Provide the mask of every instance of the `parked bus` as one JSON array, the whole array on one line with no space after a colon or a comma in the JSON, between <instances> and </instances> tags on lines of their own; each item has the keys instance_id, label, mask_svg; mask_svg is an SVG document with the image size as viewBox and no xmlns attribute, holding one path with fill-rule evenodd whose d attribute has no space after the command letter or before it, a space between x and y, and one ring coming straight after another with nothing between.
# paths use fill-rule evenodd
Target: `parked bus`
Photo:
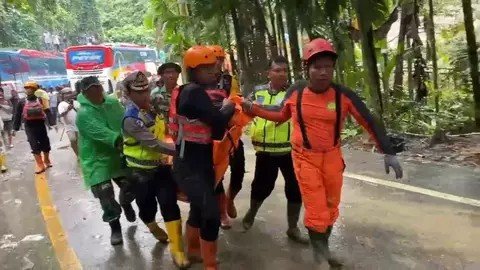
<instances>
[{"instance_id":1,"label":"parked bus","mask_svg":"<svg viewBox=\"0 0 480 270\"><path fill-rule=\"evenodd\" d=\"M157 52L153 49L143 46L132 44L104 44L100 45L91 45L73 46L67 48L65 58L67 70L67 75L71 85L74 89L76 82L87 76L97 76L105 89L108 93L112 93L117 82L123 80L127 74L134 70L148 71L151 75L156 73L156 67L159 63Z\"/></svg>"},{"instance_id":2,"label":"parked bus","mask_svg":"<svg viewBox=\"0 0 480 270\"><path fill-rule=\"evenodd\" d=\"M60 54L26 49L0 49L0 78L4 86L8 85L9 87L21 93L23 90L23 83L28 80L36 80L44 89L68 84L68 82L64 56Z\"/></svg>"}]
</instances>

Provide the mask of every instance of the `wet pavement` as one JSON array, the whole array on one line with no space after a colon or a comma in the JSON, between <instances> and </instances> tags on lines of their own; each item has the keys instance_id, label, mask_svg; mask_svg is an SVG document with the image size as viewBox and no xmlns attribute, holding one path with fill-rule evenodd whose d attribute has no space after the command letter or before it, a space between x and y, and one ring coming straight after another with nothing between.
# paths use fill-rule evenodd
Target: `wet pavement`
<instances>
[{"instance_id":1,"label":"wet pavement","mask_svg":"<svg viewBox=\"0 0 480 270\"><path fill-rule=\"evenodd\" d=\"M345 178L341 214L332 235L332 249L347 261L349 269L480 269L480 208L469 205L353 179ZM117 247L109 246L109 225L102 223L99 203L83 185L76 160L64 141L58 142L59 134L52 132L54 166L46 175L57 211L70 244L84 269L174 269L167 246L157 243L140 220L130 224L122 217L125 245ZM33 177L33 163L22 133L18 135L16 148L9 155L10 173L0 177L0 269L59 269L38 204ZM232 230L221 231L219 253L220 269L269 269L288 270L313 269L310 247L291 242L286 237L286 201L283 192L283 179L279 177L275 190L260 209L254 226L249 232L243 232L240 218L234 220ZM398 181L404 184L473 199L480 200L480 173L471 169L417 164L405 164L406 179ZM345 151L345 157L348 172L394 181L392 176L385 176L381 157L370 153ZM243 188L236 201L240 217L247 211L249 200L250 184L253 177L255 155L247 143L247 171ZM181 203L183 217L187 217L188 205ZM190 269L202 269L199 264ZM157 214L157 220L161 223L161 215Z\"/></svg>"}]
</instances>

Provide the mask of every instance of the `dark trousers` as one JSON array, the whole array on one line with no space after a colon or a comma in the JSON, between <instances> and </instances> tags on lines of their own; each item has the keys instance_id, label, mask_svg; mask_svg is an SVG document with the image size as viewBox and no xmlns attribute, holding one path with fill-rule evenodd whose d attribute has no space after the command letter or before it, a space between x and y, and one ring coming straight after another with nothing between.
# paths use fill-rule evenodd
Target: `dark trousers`
<instances>
[{"instance_id":1,"label":"dark trousers","mask_svg":"<svg viewBox=\"0 0 480 270\"><path fill-rule=\"evenodd\" d=\"M43 121L33 121L25 123L25 130L27 137L29 143L32 151L32 154L37 155L43 152L50 152L51 148L50 143L45 124Z\"/></svg>"},{"instance_id":2,"label":"dark trousers","mask_svg":"<svg viewBox=\"0 0 480 270\"><path fill-rule=\"evenodd\" d=\"M242 188L245 172L245 163L244 144L240 139L238 146L233 155L230 159L230 192L233 194L228 194L235 196Z\"/></svg>"},{"instance_id":3,"label":"dark trousers","mask_svg":"<svg viewBox=\"0 0 480 270\"><path fill-rule=\"evenodd\" d=\"M285 180L285 194L288 202L295 203L301 203L302 201L301 195L294 171L292 158L290 153L282 155L274 155L262 152L257 152L256 157L255 172L254 179L252 183L251 198L252 200L261 201L265 200L270 195L274 188L276 180L278 176L278 171L280 170Z\"/></svg>"},{"instance_id":4,"label":"dark trousers","mask_svg":"<svg viewBox=\"0 0 480 270\"><path fill-rule=\"evenodd\" d=\"M124 177L121 177L112 179L117 185L120 189L120 193L119 197L120 205L115 199L114 188L111 180L108 180L99 184L92 186L91 190L95 198L99 199L103 212L103 216L102 218L104 222L110 222L119 219L122 211L121 209L121 205L126 205L131 203L135 199L135 195L131 181Z\"/></svg>"},{"instance_id":5,"label":"dark trousers","mask_svg":"<svg viewBox=\"0 0 480 270\"><path fill-rule=\"evenodd\" d=\"M218 202L214 191L215 175L213 168L213 164L210 166L187 160L176 158L174 161L174 175L180 189L188 196L190 203L190 210L187 222L190 226L200 229L200 235L203 240L210 241L214 241L218 238L218 234L220 225L220 215Z\"/></svg>"},{"instance_id":6,"label":"dark trousers","mask_svg":"<svg viewBox=\"0 0 480 270\"><path fill-rule=\"evenodd\" d=\"M173 179L171 167L166 165L150 170L132 168L131 170L130 179L134 185L136 201L139 211L139 218L146 224L154 222L157 211L157 201L160 207L160 211L165 222L180 220L180 210L177 203L176 184Z\"/></svg>"}]
</instances>

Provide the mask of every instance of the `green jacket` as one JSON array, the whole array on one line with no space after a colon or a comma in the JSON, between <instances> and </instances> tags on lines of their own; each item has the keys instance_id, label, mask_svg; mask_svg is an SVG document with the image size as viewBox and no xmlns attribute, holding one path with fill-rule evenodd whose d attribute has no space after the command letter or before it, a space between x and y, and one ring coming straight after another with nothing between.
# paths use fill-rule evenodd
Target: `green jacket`
<instances>
[{"instance_id":1,"label":"green jacket","mask_svg":"<svg viewBox=\"0 0 480 270\"><path fill-rule=\"evenodd\" d=\"M82 171L85 184L88 187L110 180L110 179L126 175L124 163L121 157L121 151L118 147L122 141L121 131L124 112L123 108L117 99L109 96L105 96L105 102L100 105L94 105L84 96L80 94L77 99L81 105L77 115L76 124L79 131L79 153Z\"/></svg>"}]
</instances>

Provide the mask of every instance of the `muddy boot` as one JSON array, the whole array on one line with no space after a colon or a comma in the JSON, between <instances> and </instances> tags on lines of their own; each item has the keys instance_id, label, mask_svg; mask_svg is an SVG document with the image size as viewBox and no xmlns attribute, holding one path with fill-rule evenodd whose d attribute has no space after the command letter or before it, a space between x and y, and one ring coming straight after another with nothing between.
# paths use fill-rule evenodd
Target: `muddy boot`
<instances>
[{"instance_id":1,"label":"muddy boot","mask_svg":"<svg viewBox=\"0 0 480 270\"><path fill-rule=\"evenodd\" d=\"M204 269L207 270L217 270L219 269L217 263L216 254L217 256L217 241L206 241L202 239L201 242L201 252L203 260Z\"/></svg>"},{"instance_id":2,"label":"muddy boot","mask_svg":"<svg viewBox=\"0 0 480 270\"><path fill-rule=\"evenodd\" d=\"M236 194L233 194L231 190L229 188L227 199L227 213L230 218L236 218L237 216L237 211L234 202L234 200L236 196Z\"/></svg>"},{"instance_id":3,"label":"muddy boot","mask_svg":"<svg viewBox=\"0 0 480 270\"><path fill-rule=\"evenodd\" d=\"M52 166L49 156L49 152L43 152L43 161L45 165L46 169L47 168L53 167Z\"/></svg>"},{"instance_id":4,"label":"muddy boot","mask_svg":"<svg viewBox=\"0 0 480 270\"><path fill-rule=\"evenodd\" d=\"M121 227L119 219L118 219L109 223L109 224L111 228L111 245L118 245L123 243L123 240Z\"/></svg>"},{"instance_id":5,"label":"muddy boot","mask_svg":"<svg viewBox=\"0 0 480 270\"><path fill-rule=\"evenodd\" d=\"M244 229L247 231L248 230L252 227L257 213L263 202L264 201L258 201L251 199L250 206L249 210L248 211L244 217L242 221Z\"/></svg>"},{"instance_id":6,"label":"muddy boot","mask_svg":"<svg viewBox=\"0 0 480 270\"><path fill-rule=\"evenodd\" d=\"M134 222L136 219L136 214L131 204L124 204L126 205L122 205L122 208L125 216L128 222Z\"/></svg>"},{"instance_id":7,"label":"muddy boot","mask_svg":"<svg viewBox=\"0 0 480 270\"><path fill-rule=\"evenodd\" d=\"M191 263L201 263L203 260L201 255L200 242L200 235L199 228L196 228L186 224L186 228L187 250L187 254L189 259Z\"/></svg>"},{"instance_id":8,"label":"muddy boot","mask_svg":"<svg viewBox=\"0 0 480 270\"><path fill-rule=\"evenodd\" d=\"M184 251L182 236L182 227L181 220L174 220L176 221L165 222L165 224L168 234L170 240L169 245L170 252L174 263L179 269L186 269L190 266L190 262L188 260Z\"/></svg>"},{"instance_id":9,"label":"muddy boot","mask_svg":"<svg viewBox=\"0 0 480 270\"><path fill-rule=\"evenodd\" d=\"M156 222L157 221L154 221L147 224L146 225L154 237L159 241L163 243L168 243L168 236L166 232L161 228L160 228Z\"/></svg>"},{"instance_id":10,"label":"muddy boot","mask_svg":"<svg viewBox=\"0 0 480 270\"><path fill-rule=\"evenodd\" d=\"M308 232L313 251L314 259L316 263L321 264L326 262L328 263L329 254L328 243L327 234L325 233L320 233L309 229Z\"/></svg>"},{"instance_id":11,"label":"muddy boot","mask_svg":"<svg viewBox=\"0 0 480 270\"><path fill-rule=\"evenodd\" d=\"M309 238L305 235L304 236L298 227L298 222L300 215L302 203L290 203L290 201L287 205L287 211L288 229L286 233L289 239L290 239L298 243L308 245L310 242Z\"/></svg>"},{"instance_id":12,"label":"muddy boot","mask_svg":"<svg viewBox=\"0 0 480 270\"><path fill-rule=\"evenodd\" d=\"M6 173L7 171L6 162L6 158L5 154L1 153L3 154L0 154L0 169L1 173Z\"/></svg>"},{"instance_id":13,"label":"muddy boot","mask_svg":"<svg viewBox=\"0 0 480 270\"><path fill-rule=\"evenodd\" d=\"M329 250L329 255L328 262L330 266L334 269L338 269L343 267L344 265L344 263L342 259L336 256L330 251ZM329 226L327 229L326 233L327 235L327 244L329 248L329 239L331 235L332 229L333 231L333 226Z\"/></svg>"},{"instance_id":14,"label":"muddy boot","mask_svg":"<svg viewBox=\"0 0 480 270\"><path fill-rule=\"evenodd\" d=\"M222 192L222 194L218 195L218 202L220 213L221 227L223 230L227 230L231 229L231 221L227 213L227 202L225 193Z\"/></svg>"},{"instance_id":15,"label":"muddy boot","mask_svg":"<svg viewBox=\"0 0 480 270\"><path fill-rule=\"evenodd\" d=\"M35 174L40 174L44 172L45 172L46 168L41 155L39 154L34 154L34 157L36 164Z\"/></svg>"}]
</instances>

